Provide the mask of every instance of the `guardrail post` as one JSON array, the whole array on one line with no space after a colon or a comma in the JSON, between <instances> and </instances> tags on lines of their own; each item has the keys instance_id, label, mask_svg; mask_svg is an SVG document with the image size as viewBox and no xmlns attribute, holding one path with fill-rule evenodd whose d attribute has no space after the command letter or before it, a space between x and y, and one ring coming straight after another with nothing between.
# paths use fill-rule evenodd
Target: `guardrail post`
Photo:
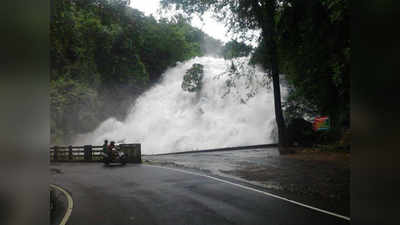
<instances>
[{"instance_id":1,"label":"guardrail post","mask_svg":"<svg viewBox=\"0 0 400 225\"><path fill-rule=\"evenodd\" d=\"M69 153L69 160L71 160L72 162L73 158L72 146L71 145L68 147Z\"/></svg>"},{"instance_id":2,"label":"guardrail post","mask_svg":"<svg viewBox=\"0 0 400 225\"><path fill-rule=\"evenodd\" d=\"M87 161L91 161L92 159L92 145L85 145L84 148L84 160Z\"/></svg>"},{"instance_id":3,"label":"guardrail post","mask_svg":"<svg viewBox=\"0 0 400 225\"><path fill-rule=\"evenodd\" d=\"M54 161L58 161L58 146L54 146L53 159Z\"/></svg>"},{"instance_id":4,"label":"guardrail post","mask_svg":"<svg viewBox=\"0 0 400 225\"><path fill-rule=\"evenodd\" d=\"M138 156L137 154L138 158L138 162L141 163L142 163L141 154L141 144L137 144L137 150L138 148L137 152Z\"/></svg>"}]
</instances>

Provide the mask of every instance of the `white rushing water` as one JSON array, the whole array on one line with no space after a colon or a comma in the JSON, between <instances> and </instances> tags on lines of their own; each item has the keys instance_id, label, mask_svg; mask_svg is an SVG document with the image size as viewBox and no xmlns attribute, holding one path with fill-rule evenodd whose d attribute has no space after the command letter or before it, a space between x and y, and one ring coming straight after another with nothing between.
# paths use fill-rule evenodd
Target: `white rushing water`
<instances>
[{"instance_id":1,"label":"white rushing water","mask_svg":"<svg viewBox=\"0 0 400 225\"><path fill-rule=\"evenodd\" d=\"M275 125L274 113L273 90L265 85L267 80L266 74L257 69L252 76L236 76L234 85L229 89L226 84L228 79L232 79L233 75L226 72L232 63L221 58L205 57L199 57L179 64L175 67L168 69L163 75L162 79L159 83L139 97L131 108L126 119L121 121L111 118L103 122L97 129L90 133L81 135L77 139L75 144L102 144L105 139L126 143L142 143L142 154L152 154L201 149L272 143L271 131ZM204 76L202 82L203 86L199 93L192 93L182 90L181 86L184 74L195 62L204 65ZM238 70L251 71L251 67L246 65Z\"/></svg>"}]
</instances>

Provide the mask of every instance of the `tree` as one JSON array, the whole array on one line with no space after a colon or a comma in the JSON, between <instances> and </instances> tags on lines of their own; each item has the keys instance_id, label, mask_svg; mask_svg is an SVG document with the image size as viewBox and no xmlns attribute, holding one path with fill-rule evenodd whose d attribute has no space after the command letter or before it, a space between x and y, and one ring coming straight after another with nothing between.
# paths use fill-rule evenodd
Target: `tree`
<instances>
[{"instance_id":1,"label":"tree","mask_svg":"<svg viewBox=\"0 0 400 225\"><path fill-rule=\"evenodd\" d=\"M107 118L112 117L119 119L124 119L132 102L142 93L161 77L162 73L177 62L187 60L195 56L200 56L208 53L210 49L215 50L221 48L223 44L190 25L185 19L179 15L172 19L164 19L158 22L152 17L145 16L141 11L128 7L129 0L54 0L51 6L50 34L51 74L50 80L51 138L51 143L64 144L69 143L75 135L92 130ZM211 47L202 48L203 44Z\"/></svg>"},{"instance_id":2,"label":"tree","mask_svg":"<svg viewBox=\"0 0 400 225\"><path fill-rule=\"evenodd\" d=\"M235 40L234 40L225 44L222 50L222 53L225 59L230 59L238 57L244 57L249 55L253 49L251 46L247 45L244 43L239 42Z\"/></svg>"},{"instance_id":3,"label":"tree","mask_svg":"<svg viewBox=\"0 0 400 225\"><path fill-rule=\"evenodd\" d=\"M331 128L328 133L332 138L337 140L346 133L350 125L350 100L349 96L350 76L350 63L349 12L349 1L343 0L318 0L314 1L302 0L285 0L280 2L275 18L276 24L276 36L280 71L284 74L289 92L283 107L285 122L289 124L300 118L308 119L321 115L328 115L331 122ZM268 44L263 39L249 61L253 64L265 62L268 55L264 46Z\"/></svg>"},{"instance_id":4,"label":"tree","mask_svg":"<svg viewBox=\"0 0 400 225\"><path fill-rule=\"evenodd\" d=\"M288 107L293 109L295 105L301 106L297 108L314 111L314 115L329 115L331 122L332 130L336 130L339 134L349 128L350 112L349 88L350 86L350 50L348 1L344 0L295 1L291 0L286 0L287 4L283 6L279 14L278 30L281 68L291 86L293 86L293 92L288 95L291 102L287 102Z\"/></svg>"},{"instance_id":5,"label":"tree","mask_svg":"<svg viewBox=\"0 0 400 225\"><path fill-rule=\"evenodd\" d=\"M285 132L286 128L282 110L279 75L279 66L276 33L276 24L275 19L277 8L277 2L274 0L250 0L248 1L236 0L161 0L161 3L164 8L168 8L168 6L175 5L176 10L182 10L190 15L195 13L202 14L211 9L217 17L226 22L229 27L235 31L244 33L250 29L261 29L261 38L265 43L263 51L268 55L262 65L270 72L273 80L275 115L278 131L279 144L281 153L285 153L286 141L286 136Z\"/></svg>"}]
</instances>

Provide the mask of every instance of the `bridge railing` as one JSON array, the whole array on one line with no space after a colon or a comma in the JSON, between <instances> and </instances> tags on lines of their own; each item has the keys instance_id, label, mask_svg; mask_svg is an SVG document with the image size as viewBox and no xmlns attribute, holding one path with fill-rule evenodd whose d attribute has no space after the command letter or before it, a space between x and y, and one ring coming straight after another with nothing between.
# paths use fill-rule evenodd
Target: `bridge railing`
<instances>
[{"instance_id":1,"label":"bridge railing","mask_svg":"<svg viewBox=\"0 0 400 225\"><path fill-rule=\"evenodd\" d=\"M100 162L104 159L101 154L102 150L102 146L85 145L83 146L73 146L54 146L50 147L50 161L53 162ZM128 162L135 163L141 163L141 144L121 144L117 146L128 156Z\"/></svg>"}]
</instances>

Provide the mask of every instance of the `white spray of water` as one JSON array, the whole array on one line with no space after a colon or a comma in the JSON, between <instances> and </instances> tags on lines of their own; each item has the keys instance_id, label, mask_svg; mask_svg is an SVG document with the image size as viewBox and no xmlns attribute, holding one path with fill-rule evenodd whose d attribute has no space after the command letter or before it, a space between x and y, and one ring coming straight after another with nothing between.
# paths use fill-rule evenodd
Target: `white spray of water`
<instances>
[{"instance_id":1,"label":"white spray of water","mask_svg":"<svg viewBox=\"0 0 400 225\"><path fill-rule=\"evenodd\" d=\"M161 82L140 96L130 110L126 119L122 122L112 118L105 121L93 132L79 136L75 144L102 144L105 139L128 143L142 143L142 154L154 154L201 149L272 143L271 132L275 124L273 94L273 89L265 87L265 80L266 74L257 69L250 80L244 77L235 82L234 88L227 89L227 81L233 77L226 72L232 63L221 58L207 57L199 57L179 64L175 67L168 69L163 75ZM181 86L184 74L195 63L204 64L204 76L202 82L202 90L198 93L192 93L182 90ZM248 97L251 93L252 97Z\"/></svg>"}]
</instances>

